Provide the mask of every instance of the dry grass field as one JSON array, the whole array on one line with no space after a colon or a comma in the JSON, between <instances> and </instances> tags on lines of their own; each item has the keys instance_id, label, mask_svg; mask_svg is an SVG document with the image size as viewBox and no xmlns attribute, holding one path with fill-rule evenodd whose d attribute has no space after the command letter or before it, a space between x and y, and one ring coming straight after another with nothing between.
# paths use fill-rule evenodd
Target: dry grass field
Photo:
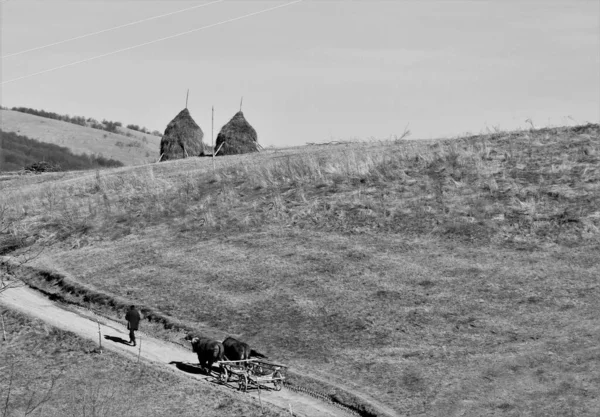
<instances>
[{"instance_id":1,"label":"dry grass field","mask_svg":"<svg viewBox=\"0 0 600 417\"><path fill-rule=\"evenodd\" d=\"M218 159L215 174L209 157L81 174L58 173L29 177L7 177L0 181L6 248L43 248L42 254L29 264L59 272L72 281L115 298L131 301L197 329L237 335L271 357L346 390L330 392L347 402L357 401L352 392L367 394L401 414L437 416L594 416L600 408L600 326L598 321L600 294L600 126L590 125L511 132L425 143L410 141L312 146Z\"/></svg>"},{"instance_id":2,"label":"dry grass field","mask_svg":"<svg viewBox=\"0 0 600 417\"><path fill-rule=\"evenodd\" d=\"M104 157L120 161L126 165L138 165L156 161L158 156L160 137L155 136L124 128L119 128L120 134L105 131L82 126L66 122L15 111L0 109L1 127L3 131L17 133L39 141L54 144L68 148L75 154L81 154L100 155Z\"/></svg>"}]
</instances>

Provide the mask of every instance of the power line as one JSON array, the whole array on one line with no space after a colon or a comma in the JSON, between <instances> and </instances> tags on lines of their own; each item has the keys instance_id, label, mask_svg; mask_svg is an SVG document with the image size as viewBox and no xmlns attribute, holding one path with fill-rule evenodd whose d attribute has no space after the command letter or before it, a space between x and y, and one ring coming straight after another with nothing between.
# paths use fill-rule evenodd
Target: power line
<instances>
[{"instance_id":1,"label":"power line","mask_svg":"<svg viewBox=\"0 0 600 417\"><path fill-rule=\"evenodd\" d=\"M1 82L0 85L6 84L50 72L60 69L112 55L144 46L171 39L189 34L195 32L250 17L295 4L304 1L302 0L296 0L290 2L241 16L205 26L183 32L140 44L124 48L107 53L99 55L78 61L73 62L49 69L30 74L24 76Z\"/></svg>"},{"instance_id":2,"label":"power line","mask_svg":"<svg viewBox=\"0 0 600 417\"><path fill-rule=\"evenodd\" d=\"M132 22L90 33L44 45L13 53L2 56L3 59L50 47L96 35L114 30L157 19L180 13L203 7L224 1L225 0L218 0L198 5L160 15L147 18Z\"/></svg>"}]
</instances>

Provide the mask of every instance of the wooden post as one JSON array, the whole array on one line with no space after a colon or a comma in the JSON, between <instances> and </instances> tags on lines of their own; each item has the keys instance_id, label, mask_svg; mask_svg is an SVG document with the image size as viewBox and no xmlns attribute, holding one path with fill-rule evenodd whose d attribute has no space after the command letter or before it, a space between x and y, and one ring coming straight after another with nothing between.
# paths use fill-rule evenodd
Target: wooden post
<instances>
[{"instance_id":1,"label":"wooden post","mask_svg":"<svg viewBox=\"0 0 600 417\"><path fill-rule=\"evenodd\" d=\"M213 171L213 175L215 172L215 160L214 137L214 104L212 107L211 132L211 139L212 157Z\"/></svg>"},{"instance_id":2,"label":"wooden post","mask_svg":"<svg viewBox=\"0 0 600 417\"><path fill-rule=\"evenodd\" d=\"M291 417L292 417L294 416L292 407L291 403L287 403L289 404L289 408Z\"/></svg>"},{"instance_id":3,"label":"wooden post","mask_svg":"<svg viewBox=\"0 0 600 417\"><path fill-rule=\"evenodd\" d=\"M3 341L5 341L7 340L6 336L5 327L3 316L3 314L1 314L0 317L2 325Z\"/></svg>"},{"instance_id":4,"label":"wooden post","mask_svg":"<svg viewBox=\"0 0 600 417\"><path fill-rule=\"evenodd\" d=\"M97 320L98 329L99 341L99 345L100 353L102 353L102 345L101 338L102 340L101 333L101 329L99 321Z\"/></svg>"},{"instance_id":5,"label":"wooden post","mask_svg":"<svg viewBox=\"0 0 600 417\"><path fill-rule=\"evenodd\" d=\"M219 147L215 153L215 155L218 154L218 153L222 147L225 143L224 141Z\"/></svg>"},{"instance_id":6,"label":"wooden post","mask_svg":"<svg viewBox=\"0 0 600 417\"><path fill-rule=\"evenodd\" d=\"M261 399L260 388L260 381L257 379L258 394L260 407L261 407L261 414L263 414L264 413Z\"/></svg>"}]
</instances>

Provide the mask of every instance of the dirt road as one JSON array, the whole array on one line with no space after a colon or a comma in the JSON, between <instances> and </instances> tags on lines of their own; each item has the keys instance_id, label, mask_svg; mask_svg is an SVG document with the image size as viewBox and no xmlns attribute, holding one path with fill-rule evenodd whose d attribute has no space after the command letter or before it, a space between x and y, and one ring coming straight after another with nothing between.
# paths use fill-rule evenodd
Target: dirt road
<instances>
[{"instance_id":1,"label":"dirt road","mask_svg":"<svg viewBox=\"0 0 600 417\"><path fill-rule=\"evenodd\" d=\"M170 368L175 372L201 380L205 383L209 383L216 378L200 374L185 372L180 369L186 369L186 364L197 365L197 357L192 351L176 344L166 342L138 333L138 347L134 347L118 342L119 338L129 341L127 329L121 324L96 315L88 311L75 312L67 311L35 291L26 287L20 287L7 290L0 297L0 304L41 320L57 328L74 333L83 338L99 341L98 322L102 336L102 347L136 360L139 352L141 360ZM346 412L314 398L293 392L284 388L280 391L261 390L261 400L288 410L292 407L294 415L310 417L315 416L333 417L342 416L349 416ZM258 401L258 392L240 393L240 401L248 401L250 396ZM216 384L215 389L228 389ZM103 337L108 335L113 340L108 340Z\"/></svg>"}]
</instances>

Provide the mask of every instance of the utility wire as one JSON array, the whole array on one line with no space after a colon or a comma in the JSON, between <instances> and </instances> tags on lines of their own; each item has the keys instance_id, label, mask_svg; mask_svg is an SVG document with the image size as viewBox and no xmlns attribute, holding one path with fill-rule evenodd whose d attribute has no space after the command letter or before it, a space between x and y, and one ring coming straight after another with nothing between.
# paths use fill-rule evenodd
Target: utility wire
<instances>
[{"instance_id":1,"label":"utility wire","mask_svg":"<svg viewBox=\"0 0 600 417\"><path fill-rule=\"evenodd\" d=\"M110 28L90 33L44 45L13 53L8 54L1 57L3 59L10 57L16 56L30 52L69 42L111 31L122 28L138 24L184 12L203 7L224 1L225 0L218 0L207 3L197 5L176 11L135 21Z\"/></svg>"},{"instance_id":2,"label":"utility wire","mask_svg":"<svg viewBox=\"0 0 600 417\"><path fill-rule=\"evenodd\" d=\"M205 26L183 32L140 44L124 48L107 53L99 55L78 61L73 62L27 75L1 82L0 85L6 84L50 72L60 69L91 61L97 59L112 55L144 46L186 35L191 33L225 24L264 13L277 9L289 6L304 1L302 0L296 0L290 2L241 16Z\"/></svg>"}]
</instances>

